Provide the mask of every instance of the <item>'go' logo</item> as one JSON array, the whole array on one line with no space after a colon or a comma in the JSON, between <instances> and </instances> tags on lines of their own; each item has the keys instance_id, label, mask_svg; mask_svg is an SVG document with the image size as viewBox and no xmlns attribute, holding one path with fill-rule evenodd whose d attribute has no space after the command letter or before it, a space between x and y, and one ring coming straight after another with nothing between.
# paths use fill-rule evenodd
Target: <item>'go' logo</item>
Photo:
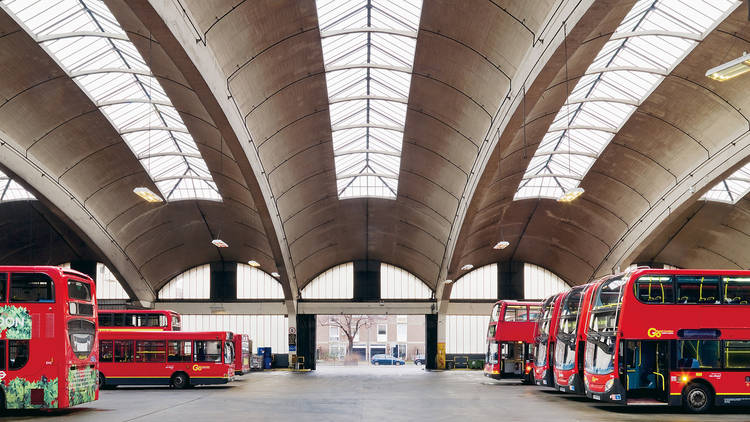
<instances>
[{"instance_id":1,"label":"'go' logo","mask_svg":"<svg viewBox=\"0 0 750 422\"><path fill-rule=\"evenodd\" d=\"M653 338L660 338L662 334L662 331L654 328L649 328L647 331L647 333L648 337Z\"/></svg>"},{"instance_id":2,"label":"'go' logo","mask_svg":"<svg viewBox=\"0 0 750 422\"><path fill-rule=\"evenodd\" d=\"M194 365L193 366L193 370L198 372L202 370L202 367L200 365L196 364Z\"/></svg>"}]
</instances>

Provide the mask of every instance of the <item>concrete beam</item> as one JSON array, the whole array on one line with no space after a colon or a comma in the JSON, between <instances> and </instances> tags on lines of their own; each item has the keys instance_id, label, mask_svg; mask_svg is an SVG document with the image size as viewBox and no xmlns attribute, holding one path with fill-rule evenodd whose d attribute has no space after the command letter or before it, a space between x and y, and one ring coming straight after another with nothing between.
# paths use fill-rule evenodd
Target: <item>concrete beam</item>
<instances>
[{"instance_id":1,"label":"concrete beam","mask_svg":"<svg viewBox=\"0 0 750 422\"><path fill-rule=\"evenodd\" d=\"M153 303L154 309L163 310L172 310L181 314L234 314L257 315L287 315L287 309L286 304L282 301L263 301L241 302L223 302L181 301L161 301Z\"/></svg>"}]
</instances>

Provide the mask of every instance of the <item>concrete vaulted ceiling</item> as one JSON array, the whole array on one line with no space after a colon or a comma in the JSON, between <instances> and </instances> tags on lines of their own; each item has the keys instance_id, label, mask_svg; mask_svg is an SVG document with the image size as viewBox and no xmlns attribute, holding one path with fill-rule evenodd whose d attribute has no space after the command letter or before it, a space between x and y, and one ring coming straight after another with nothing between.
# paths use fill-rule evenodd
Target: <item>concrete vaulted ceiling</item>
<instances>
[{"instance_id":1,"label":"concrete vaulted ceiling","mask_svg":"<svg viewBox=\"0 0 750 422\"><path fill-rule=\"evenodd\" d=\"M736 256L717 246L736 235L723 234L725 225L743 233L744 201L734 206L696 202L706 189L750 157L749 97L741 78L720 84L705 77L705 69L740 55L750 39L746 2L707 36L641 105L600 156L582 182L586 194L568 205L545 199L512 200L535 149L570 91L636 0L558 1L424 0L413 68L396 199L338 199L325 72L315 0L104 0L150 66L194 138L223 198L222 202L186 200L153 205L132 194L134 186L155 187L143 167L106 118L46 52L4 12L0 11L0 68L5 76L0 83L0 162L61 215L77 237L91 246L73 254L92 254L108 263L127 282L130 293L148 301L175 274L210 261L259 261L266 272L279 271L288 300L322 271L349 260L370 259L388 262L416 275L445 298L451 293L444 281L464 274L459 267L509 260L528 261L549 269L575 285L634 261L665 261L688 255L712 265L750 266L742 255ZM219 251L209 241L219 236L231 246ZM499 252L491 248L499 240L509 240L512 246ZM681 253L697 246L716 253ZM703 229L703 223L713 222L719 226Z\"/></svg>"},{"instance_id":2,"label":"concrete vaulted ceiling","mask_svg":"<svg viewBox=\"0 0 750 422\"><path fill-rule=\"evenodd\" d=\"M190 200L156 204L147 203L132 193L133 187L144 186L158 192L143 167L106 118L76 84L36 42L4 12L0 11L0 66L5 76L0 81L0 122L3 163L42 198L60 208L105 257L105 261L126 280L129 293L142 300L151 301L159 287L175 275L202 263L220 260L245 261L249 258L256 259L268 268L274 268L274 259L254 202L237 164L209 115L197 99L190 85L158 44L136 36L132 38L180 113L207 164L223 198L223 202ZM138 34L140 22L126 10L117 17L127 32ZM216 249L209 241L219 236L235 247L225 251Z\"/></svg>"},{"instance_id":3,"label":"concrete vaulted ceiling","mask_svg":"<svg viewBox=\"0 0 750 422\"><path fill-rule=\"evenodd\" d=\"M474 265L508 259L534 262L554 271L573 284L580 284L593 277L609 273L632 262L658 261L688 267L738 265L712 258L698 250L670 263L677 250L686 252L697 245L696 232L672 239L664 250L664 233L680 219L700 209L690 226L697 227L722 218L717 209L730 207L696 202L701 195L750 155L747 147L749 126L747 80L738 79L720 83L704 77L707 69L741 55L748 47L749 31L747 3L738 8L691 52L640 106L603 152L581 183L586 193L573 203L566 204L547 199L513 200L513 196L534 151L568 94L633 2L599 2L593 6L568 36L567 70L563 52L558 51L527 94L525 124L522 110L517 110L508 130L503 133L472 204L471 217L464 226L454 263L470 262ZM511 247L501 251L490 249L501 237L511 242ZM660 245L643 252L653 242ZM750 267L750 260L737 260ZM718 221L705 230L715 230ZM571 77L565 84L565 72Z\"/></svg>"}]
</instances>

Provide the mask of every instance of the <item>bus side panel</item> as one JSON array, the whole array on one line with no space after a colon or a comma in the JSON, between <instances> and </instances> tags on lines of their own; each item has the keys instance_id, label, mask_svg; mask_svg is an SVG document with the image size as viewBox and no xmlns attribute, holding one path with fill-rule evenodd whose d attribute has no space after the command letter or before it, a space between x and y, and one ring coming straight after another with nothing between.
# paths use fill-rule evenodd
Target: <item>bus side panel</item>
<instances>
[{"instance_id":1,"label":"bus side panel","mask_svg":"<svg viewBox=\"0 0 750 422\"><path fill-rule=\"evenodd\" d=\"M58 365L53 364L55 351L57 346L54 340L54 317L40 318L39 315L53 315L49 309L50 304L35 304L31 303L23 306L11 305L0 306L0 328L3 340L29 340L29 360L23 367L17 370L6 369L0 373L7 408L12 409L41 408L60 408L59 395ZM48 337L42 338L41 333ZM32 339L32 332L36 335Z\"/></svg>"},{"instance_id":2,"label":"bus side panel","mask_svg":"<svg viewBox=\"0 0 750 422\"><path fill-rule=\"evenodd\" d=\"M95 401L97 398L98 387L97 383L98 373L96 366L92 365L88 367L77 369L68 369L67 381L68 399L69 401L68 406L73 406L84 403Z\"/></svg>"}]
</instances>

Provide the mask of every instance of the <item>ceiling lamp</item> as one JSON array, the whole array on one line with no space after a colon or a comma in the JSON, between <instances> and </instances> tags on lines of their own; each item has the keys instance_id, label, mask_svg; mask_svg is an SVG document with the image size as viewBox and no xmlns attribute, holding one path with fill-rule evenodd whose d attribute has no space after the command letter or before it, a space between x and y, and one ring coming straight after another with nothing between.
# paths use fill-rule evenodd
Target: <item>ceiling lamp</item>
<instances>
[{"instance_id":1,"label":"ceiling lamp","mask_svg":"<svg viewBox=\"0 0 750 422\"><path fill-rule=\"evenodd\" d=\"M706 72L706 76L717 81L725 81L748 72L750 71L750 54L744 51L742 56L738 58L710 69Z\"/></svg>"},{"instance_id":2,"label":"ceiling lamp","mask_svg":"<svg viewBox=\"0 0 750 422\"><path fill-rule=\"evenodd\" d=\"M461 270L467 271L465 270L470 270L474 267L473 266L472 264L466 264L461 267Z\"/></svg>"},{"instance_id":3,"label":"ceiling lamp","mask_svg":"<svg viewBox=\"0 0 750 422\"><path fill-rule=\"evenodd\" d=\"M559 202L571 202L576 199L584 193L584 189L579 187L577 187L567 191L556 200Z\"/></svg>"},{"instance_id":4,"label":"ceiling lamp","mask_svg":"<svg viewBox=\"0 0 750 422\"><path fill-rule=\"evenodd\" d=\"M501 241L499 242L493 246L493 249L500 250L504 249L510 245L511 244L507 241Z\"/></svg>"},{"instance_id":5,"label":"ceiling lamp","mask_svg":"<svg viewBox=\"0 0 750 422\"><path fill-rule=\"evenodd\" d=\"M272 271L271 276L275 278L279 278L280 276L281 275L277 272L273 272Z\"/></svg>"},{"instance_id":6,"label":"ceiling lamp","mask_svg":"<svg viewBox=\"0 0 750 422\"><path fill-rule=\"evenodd\" d=\"M260 263L254 260L250 260L249 262L248 260L248 265L250 265L252 267L260 267Z\"/></svg>"},{"instance_id":7,"label":"ceiling lamp","mask_svg":"<svg viewBox=\"0 0 750 422\"><path fill-rule=\"evenodd\" d=\"M211 243L215 246L219 248L227 248L228 246L228 244L222 240L220 239L213 239Z\"/></svg>"},{"instance_id":8,"label":"ceiling lamp","mask_svg":"<svg viewBox=\"0 0 750 422\"><path fill-rule=\"evenodd\" d=\"M163 199L157 194L152 191L146 187L137 187L133 189L133 192L148 202L155 203L159 202L163 202Z\"/></svg>"}]
</instances>

